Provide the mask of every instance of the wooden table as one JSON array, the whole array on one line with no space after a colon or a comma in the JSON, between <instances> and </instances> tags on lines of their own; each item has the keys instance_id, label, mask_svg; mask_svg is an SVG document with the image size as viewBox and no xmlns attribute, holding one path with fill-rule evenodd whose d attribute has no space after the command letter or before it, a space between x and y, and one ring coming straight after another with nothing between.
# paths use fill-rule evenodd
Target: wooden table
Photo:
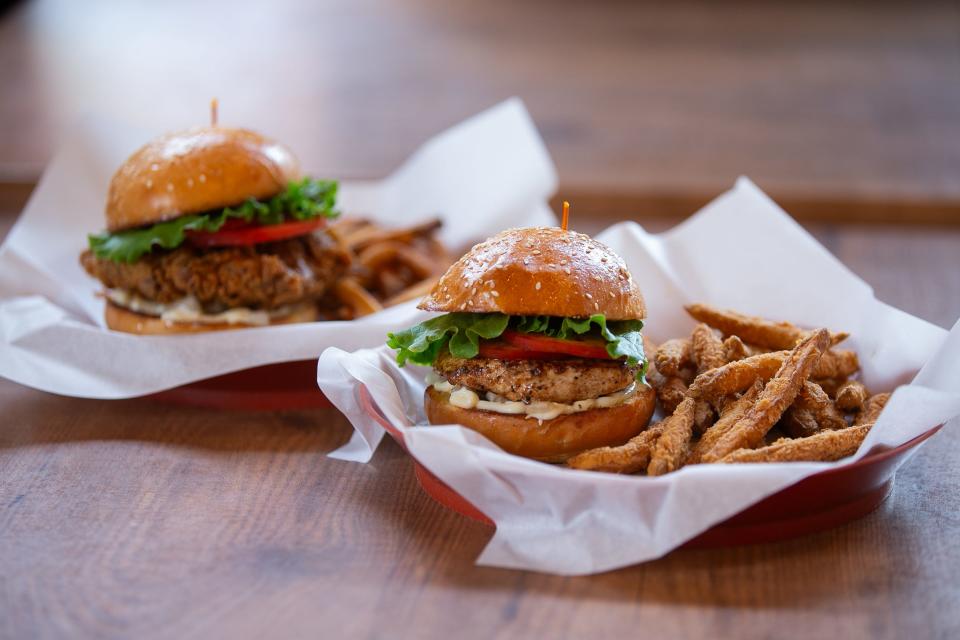
<instances>
[{"instance_id":1,"label":"wooden table","mask_svg":"<svg viewBox=\"0 0 960 640\"><path fill-rule=\"evenodd\" d=\"M158 133L206 122L209 98L220 97L222 122L256 128L290 144L310 170L335 177L379 177L389 172L429 136L514 94L524 98L558 165L564 194L582 209L589 204L618 215L686 214L728 187L739 174L747 174L798 217L821 220L960 222L960 43L955 2L711 2L691 0L670 3L489 0L469 3L440 0L275 0L269 4L216 2L165 4L36 0L19 4L0 20L0 66L5 84L0 107L0 188L20 194L37 178L66 129L86 114L136 123Z\"/></svg>"},{"instance_id":2,"label":"wooden table","mask_svg":"<svg viewBox=\"0 0 960 640\"><path fill-rule=\"evenodd\" d=\"M474 561L491 535L491 529L445 510L420 491L407 456L388 438L368 466L326 459L325 455L348 439L350 426L333 410L244 413L182 408L144 400L105 402L56 397L0 380L0 637L249 638L257 637L580 638L604 637L859 638L955 638L960 634L960 542L960 469L960 431L945 429L901 469L892 496L871 516L832 531L784 543L706 551L679 551L651 563L591 577L565 578L474 566ZM944 326L960 316L960 232L877 227L816 226L816 236L875 287L880 298ZM665 221L642 221L661 228Z\"/></svg>"}]
</instances>

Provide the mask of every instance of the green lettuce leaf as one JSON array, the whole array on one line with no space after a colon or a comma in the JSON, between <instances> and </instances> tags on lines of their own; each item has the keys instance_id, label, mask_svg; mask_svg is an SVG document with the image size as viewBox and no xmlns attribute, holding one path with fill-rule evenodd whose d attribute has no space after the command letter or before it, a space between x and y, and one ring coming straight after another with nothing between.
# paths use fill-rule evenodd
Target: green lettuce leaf
<instances>
[{"instance_id":1,"label":"green lettuce leaf","mask_svg":"<svg viewBox=\"0 0 960 640\"><path fill-rule=\"evenodd\" d=\"M479 339L493 339L499 337L508 327L528 333L537 333L562 339L575 339L579 336L603 339L610 358L622 358L631 366L642 365L638 378L643 378L647 367L641 332L643 321L607 321L603 313L581 319L546 316L510 316L499 314L452 313L434 318L403 331L388 334L388 346L397 350L397 361L402 367L407 361L422 365L432 365L445 347L449 345L450 354L462 358L474 358L479 352Z\"/></svg>"},{"instance_id":2,"label":"green lettuce leaf","mask_svg":"<svg viewBox=\"0 0 960 640\"><path fill-rule=\"evenodd\" d=\"M402 366L408 361L421 365L432 365L445 346L449 344L449 351L456 357L469 359L479 355L479 338L492 339L500 336L507 327L510 317L499 313L482 314L470 313L451 313L428 320L403 331L388 334L388 346L397 350L397 362Z\"/></svg>"},{"instance_id":3,"label":"green lettuce leaf","mask_svg":"<svg viewBox=\"0 0 960 640\"><path fill-rule=\"evenodd\" d=\"M290 182L285 191L265 201L250 198L236 207L227 207L219 211L183 216L144 228L111 233L91 234L88 238L90 248L96 257L121 262L132 263L155 248L174 249L184 242L187 231L199 231L212 232L218 231L228 219L233 218L260 224L279 224L289 218L300 221L321 217L334 218L339 214L335 209L338 182L305 178L299 181Z\"/></svg>"}]
</instances>

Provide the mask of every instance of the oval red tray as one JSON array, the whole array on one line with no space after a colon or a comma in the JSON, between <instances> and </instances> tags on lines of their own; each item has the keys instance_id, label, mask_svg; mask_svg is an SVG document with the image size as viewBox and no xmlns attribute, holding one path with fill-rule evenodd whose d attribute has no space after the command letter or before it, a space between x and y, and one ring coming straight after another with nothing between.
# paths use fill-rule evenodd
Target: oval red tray
<instances>
[{"instance_id":1,"label":"oval red tray","mask_svg":"<svg viewBox=\"0 0 960 640\"><path fill-rule=\"evenodd\" d=\"M895 469L910 451L939 430L939 426L895 448L870 454L854 463L815 474L768 497L684 543L683 548L706 548L770 542L792 538L832 528L866 515L877 508L892 490ZM414 459L416 477L424 491L443 506L482 523L494 525L493 521ZM360 397L361 408L375 419L404 447L402 435L380 413L366 388L361 386Z\"/></svg>"},{"instance_id":2,"label":"oval red tray","mask_svg":"<svg viewBox=\"0 0 960 640\"><path fill-rule=\"evenodd\" d=\"M239 371L203 380L148 396L153 399L183 405L222 409L248 410L252 411L323 408L332 406L316 384L316 359L272 364Z\"/></svg>"}]
</instances>

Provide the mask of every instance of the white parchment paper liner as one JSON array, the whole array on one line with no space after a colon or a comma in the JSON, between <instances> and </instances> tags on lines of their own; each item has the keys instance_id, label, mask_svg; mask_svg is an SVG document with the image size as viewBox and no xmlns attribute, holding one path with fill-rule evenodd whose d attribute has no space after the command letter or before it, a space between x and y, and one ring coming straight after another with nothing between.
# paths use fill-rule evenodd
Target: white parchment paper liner
<instances>
[{"instance_id":1,"label":"white parchment paper liner","mask_svg":"<svg viewBox=\"0 0 960 640\"><path fill-rule=\"evenodd\" d=\"M478 560L480 564L564 574L591 574L656 558L765 497L823 469L851 462L747 465L694 465L662 477L622 476L571 470L507 455L477 433L458 426L414 427L425 422L422 406L424 368L397 368L390 349L384 347L351 352L330 348L321 355L318 370L318 385L356 428L353 439L332 456L366 462L385 432L357 407L358 389L364 384L387 419L400 430L411 453L434 474L496 522L496 533ZM873 392L900 386L854 460L875 447L896 446L960 415L960 322L951 333L876 300L870 287L849 271L748 180L741 177L736 186L679 227L655 236L633 223L620 223L597 236L624 257L644 293L650 315L645 330L655 342L691 331L693 324L681 307L696 300L801 324L851 331L852 337L845 346L859 351L863 380Z\"/></svg>"},{"instance_id":2,"label":"white parchment paper liner","mask_svg":"<svg viewBox=\"0 0 960 640\"><path fill-rule=\"evenodd\" d=\"M22 215L0 250L0 375L28 386L59 394L95 398L119 398L144 395L224 373L270 363L316 358L329 345L352 349L380 344L386 331L413 322L416 315L411 306L401 306L352 322L323 322L187 335L140 337L105 330L102 300L96 294L100 285L83 271L77 260L86 243L87 234L103 228L103 204L110 177L126 156L157 133L126 129L118 122L90 122L76 131L53 160ZM530 117L519 99L511 99L432 138L392 175L381 181L341 183L340 209L347 215L361 214L397 227L436 216L443 218L442 240L457 250L522 219L530 224L551 224L554 218L546 202L557 186L554 167Z\"/></svg>"}]
</instances>

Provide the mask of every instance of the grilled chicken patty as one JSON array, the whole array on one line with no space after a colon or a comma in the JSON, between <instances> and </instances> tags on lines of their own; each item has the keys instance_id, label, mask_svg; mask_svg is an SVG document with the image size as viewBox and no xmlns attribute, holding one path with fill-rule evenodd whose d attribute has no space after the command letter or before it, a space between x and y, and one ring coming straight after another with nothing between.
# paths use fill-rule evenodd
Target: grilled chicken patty
<instances>
[{"instance_id":1,"label":"grilled chicken patty","mask_svg":"<svg viewBox=\"0 0 960 640\"><path fill-rule=\"evenodd\" d=\"M631 367L620 361L575 358L559 360L503 360L479 357L470 359L456 358L446 351L436 361L433 368L451 383L478 391L489 391L513 401L550 401L569 404L577 400L597 397L610 394L628 387L636 378L638 367Z\"/></svg>"},{"instance_id":2,"label":"grilled chicken patty","mask_svg":"<svg viewBox=\"0 0 960 640\"><path fill-rule=\"evenodd\" d=\"M155 251L130 264L98 258L88 250L81 255L81 263L88 273L102 281L106 287L127 290L145 299L160 303L170 303L191 295L197 298L206 313L215 313L238 307L271 309L320 298L336 278L346 271L350 258L325 231L308 235L281 241L250 246L203 249L186 244L171 251Z\"/></svg>"}]
</instances>

